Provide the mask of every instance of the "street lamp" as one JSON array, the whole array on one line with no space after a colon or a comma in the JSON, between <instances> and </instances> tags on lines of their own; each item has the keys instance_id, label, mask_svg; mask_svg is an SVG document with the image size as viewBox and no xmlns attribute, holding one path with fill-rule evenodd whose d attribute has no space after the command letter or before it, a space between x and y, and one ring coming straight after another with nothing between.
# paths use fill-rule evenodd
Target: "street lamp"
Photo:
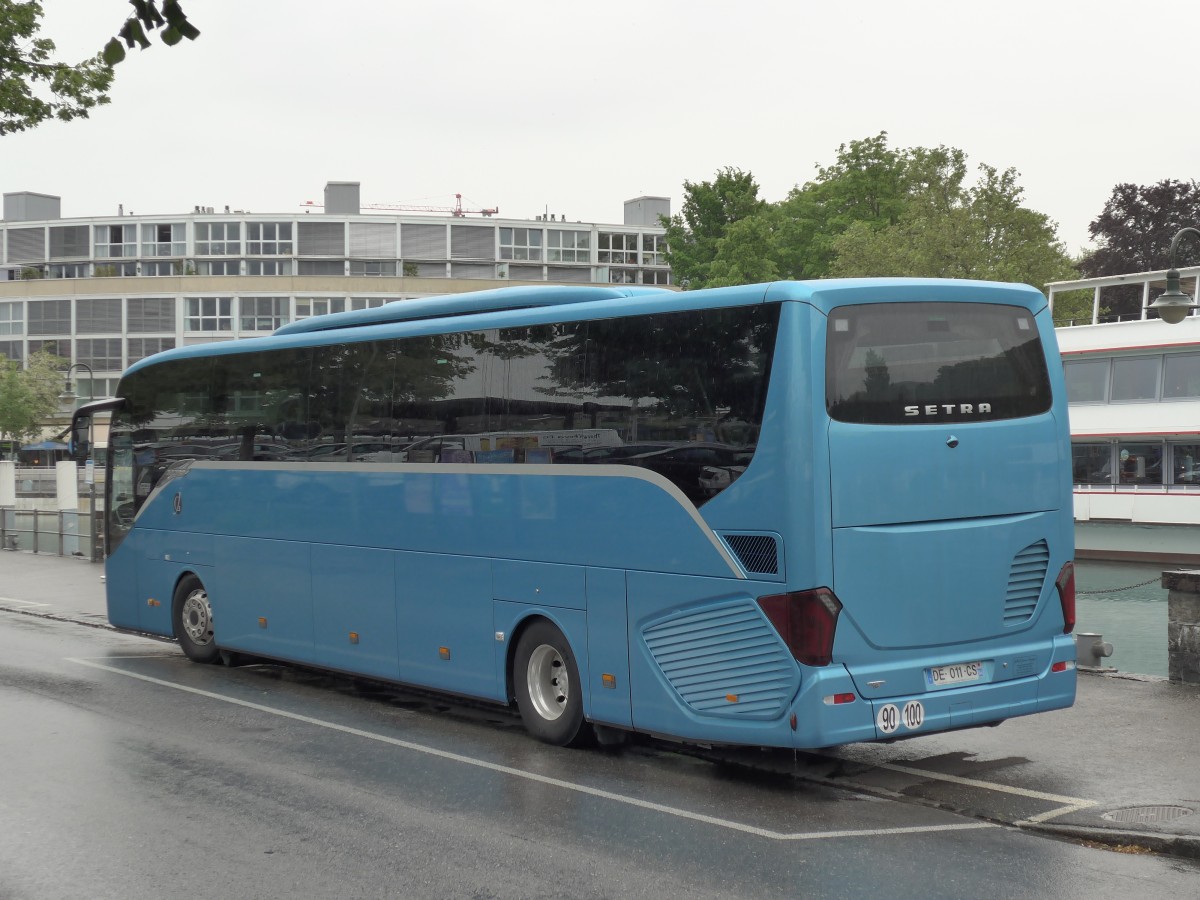
<instances>
[{"instance_id":1,"label":"street lamp","mask_svg":"<svg viewBox=\"0 0 1200 900\"><path fill-rule=\"evenodd\" d=\"M72 387L70 376L73 370L79 368L87 371L89 378L89 386L88 401L94 400L94 374L89 365L81 363L76 363L69 366L65 375L65 387L63 391L59 396L59 401L73 407L74 401L78 398Z\"/></svg>"},{"instance_id":2,"label":"street lamp","mask_svg":"<svg viewBox=\"0 0 1200 900\"><path fill-rule=\"evenodd\" d=\"M1200 238L1200 230L1190 227L1185 227L1177 232L1172 239L1169 250L1169 269L1166 274L1166 291L1150 304L1149 308L1155 310L1163 321L1169 324L1177 324L1183 321L1197 305L1194 298L1182 292L1180 282L1180 274L1175 266L1175 256L1178 243L1184 234L1190 233Z\"/></svg>"}]
</instances>

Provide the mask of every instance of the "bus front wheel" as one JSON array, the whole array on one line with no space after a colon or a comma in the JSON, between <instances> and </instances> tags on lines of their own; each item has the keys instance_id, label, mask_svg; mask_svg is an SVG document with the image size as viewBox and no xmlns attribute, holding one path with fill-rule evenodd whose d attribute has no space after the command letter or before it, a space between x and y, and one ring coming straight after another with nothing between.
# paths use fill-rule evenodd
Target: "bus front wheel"
<instances>
[{"instance_id":1,"label":"bus front wheel","mask_svg":"<svg viewBox=\"0 0 1200 900\"><path fill-rule=\"evenodd\" d=\"M174 634L186 656L197 663L214 663L220 659L220 652L216 645L214 636L212 610L207 591L199 579L189 575L180 582L175 592L172 608L172 621Z\"/></svg>"},{"instance_id":2,"label":"bus front wheel","mask_svg":"<svg viewBox=\"0 0 1200 900\"><path fill-rule=\"evenodd\" d=\"M560 631L548 621L542 620L534 623L520 636L515 653L513 679L517 703L525 727L536 739L559 746L579 746L589 743L590 730L583 718L582 687L575 658L567 641Z\"/></svg>"}]
</instances>

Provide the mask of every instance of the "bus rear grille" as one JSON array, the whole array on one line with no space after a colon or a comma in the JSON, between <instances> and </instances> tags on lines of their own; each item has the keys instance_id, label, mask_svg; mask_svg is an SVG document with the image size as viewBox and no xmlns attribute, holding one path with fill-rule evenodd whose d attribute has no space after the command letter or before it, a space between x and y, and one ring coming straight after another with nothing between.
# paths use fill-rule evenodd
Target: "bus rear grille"
<instances>
[{"instance_id":1,"label":"bus rear grille","mask_svg":"<svg viewBox=\"0 0 1200 900\"><path fill-rule=\"evenodd\" d=\"M1025 548L1016 554L1011 567L1004 610L1004 625L1009 626L1019 624L1029 620L1035 612L1045 581L1049 560L1049 551L1046 541L1042 540Z\"/></svg>"},{"instance_id":2,"label":"bus rear grille","mask_svg":"<svg viewBox=\"0 0 1200 900\"><path fill-rule=\"evenodd\" d=\"M798 672L794 661L758 608L752 602L738 601L683 614L655 624L643 631L643 637L652 656L668 681L686 704L698 713L713 716L755 719L774 719L783 713L797 686Z\"/></svg>"},{"instance_id":3,"label":"bus rear grille","mask_svg":"<svg viewBox=\"0 0 1200 900\"><path fill-rule=\"evenodd\" d=\"M778 549L776 537L768 534L737 533L739 534L721 534L731 550L748 572L758 574L778 574Z\"/></svg>"}]
</instances>

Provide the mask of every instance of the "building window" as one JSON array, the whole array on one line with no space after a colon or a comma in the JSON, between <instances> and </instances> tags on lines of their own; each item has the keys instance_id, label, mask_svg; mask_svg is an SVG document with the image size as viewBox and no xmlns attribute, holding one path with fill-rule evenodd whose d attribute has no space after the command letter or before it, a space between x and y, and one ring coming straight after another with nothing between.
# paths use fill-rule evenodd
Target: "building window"
<instances>
[{"instance_id":1,"label":"building window","mask_svg":"<svg viewBox=\"0 0 1200 900\"><path fill-rule=\"evenodd\" d=\"M152 337L150 338L129 338L129 364L152 355L175 347L175 338Z\"/></svg>"},{"instance_id":2,"label":"building window","mask_svg":"<svg viewBox=\"0 0 1200 900\"><path fill-rule=\"evenodd\" d=\"M357 297L350 299L350 310L357 310L382 307L389 301L389 298L383 297Z\"/></svg>"},{"instance_id":3,"label":"building window","mask_svg":"<svg viewBox=\"0 0 1200 900\"><path fill-rule=\"evenodd\" d=\"M362 260L350 260L349 267L351 276L382 277L393 277L397 275L396 260L385 261Z\"/></svg>"},{"instance_id":4,"label":"building window","mask_svg":"<svg viewBox=\"0 0 1200 900\"><path fill-rule=\"evenodd\" d=\"M271 332L289 321L288 313L289 297L240 297L239 302L239 327L241 331L250 331Z\"/></svg>"},{"instance_id":5,"label":"building window","mask_svg":"<svg viewBox=\"0 0 1200 900\"><path fill-rule=\"evenodd\" d=\"M120 338L82 338L75 341L75 356L76 362L85 364L94 370L105 371L119 371L123 370Z\"/></svg>"},{"instance_id":6,"label":"building window","mask_svg":"<svg viewBox=\"0 0 1200 900\"><path fill-rule=\"evenodd\" d=\"M195 274L194 266L189 263L185 266L184 260L148 260L142 262L140 266L140 275L149 277L178 276L186 274Z\"/></svg>"},{"instance_id":7,"label":"building window","mask_svg":"<svg viewBox=\"0 0 1200 900\"><path fill-rule=\"evenodd\" d=\"M76 333L80 334L119 335L122 329L122 302L120 298L81 298L76 301Z\"/></svg>"},{"instance_id":8,"label":"building window","mask_svg":"<svg viewBox=\"0 0 1200 900\"><path fill-rule=\"evenodd\" d=\"M1074 484L1112 484L1112 462L1113 448L1109 443L1101 444L1072 444L1072 458L1073 480Z\"/></svg>"},{"instance_id":9,"label":"building window","mask_svg":"<svg viewBox=\"0 0 1200 900\"><path fill-rule=\"evenodd\" d=\"M232 297L191 297L185 299L186 309L185 330L191 332L209 332L232 331Z\"/></svg>"},{"instance_id":10,"label":"building window","mask_svg":"<svg viewBox=\"0 0 1200 900\"><path fill-rule=\"evenodd\" d=\"M0 335L20 335L24 333L24 324L22 308L22 302L8 302L0 304Z\"/></svg>"},{"instance_id":11,"label":"building window","mask_svg":"<svg viewBox=\"0 0 1200 900\"><path fill-rule=\"evenodd\" d=\"M344 311L344 298L296 298L296 318L300 319Z\"/></svg>"},{"instance_id":12,"label":"building window","mask_svg":"<svg viewBox=\"0 0 1200 900\"><path fill-rule=\"evenodd\" d=\"M159 257L182 256L186 255L186 225L182 223L170 224L142 224L142 256L147 257Z\"/></svg>"},{"instance_id":13,"label":"building window","mask_svg":"<svg viewBox=\"0 0 1200 900\"><path fill-rule=\"evenodd\" d=\"M292 260L247 260L247 274L255 276L283 276L292 274Z\"/></svg>"},{"instance_id":14,"label":"building window","mask_svg":"<svg viewBox=\"0 0 1200 900\"><path fill-rule=\"evenodd\" d=\"M197 255L237 255L241 253L240 222L196 222L195 227L195 251Z\"/></svg>"},{"instance_id":15,"label":"building window","mask_svg":"<svg viewBox=\"0 0 1200 900\"><path fill-rule=\"evenodd\" d=\"M667 265L665 256L666 244L664 235L650 234L642 234L641 238L642 250L642 264L650 266L663 266Z\"/></svg>"},{"instance_id":16,"label":"building window","mask_svg":"<svg viewBox=\"0 0 1200 900\"><path fill-rule=\"evenodd\" d=\"M561 262L590 263L590 231L568 231L550 230L547 234L547 261L552 263Z\"/></svg>"},{"instance_id":17,"label":"building window","mask_svg":"<svg viewBox=\"0 0 1200 900\"><path fill-rule=\"evenodd\" d=\"M36 340L30 339L27 344L30 355L41 351L60 358L63 369L69 364L70 342L68 337L45 340Z\"/></svg>"},{"instance_id":18,"label":"building window","mask_svg":"<svg viewBox=\"0 0 1200 900\"><path fill-rule=\"evenodd\" d=\"M246 251L248 255L291 255L293 251L292 222L252 222L247 224L247 247Z\"/></svg>"},{"instance_id":19,"label":"building window","mask_svg":"<svg viewBox=\"0 0 1200 900\"><path fill-rule=\"evenodd\" d=\"M158 332L175 333L175 300L171 298L131 298L127 300L128 316L127 329L128 333L153 333Z\"/></svg>"},{"instance_id":20,"label":"building window","mask_svg":"<svg viewBox=\"0 0 1200 900\"><path fill-rule=\"evenodd\" d=\"M100 258L131 257L137 256L136 231L136 225L130 224L123 225L99 225L95 227L95 257Z\"/></svg>"},{"instance_id":21,"label":"building window","mask_svg":"<svg viewBox=\"0 0 1200 900\"><path fill-rule=\"evenodd\" d=\"M196 269L200 275L211 276L240 275L240 269L241 265L239 260L202 260L196 262Z\"/></svg>"},{"instance_id":22,"label":"building window","mask_svg":"<svg viewBox=\"0 0 1200 900\"><path fill-rule=\"evenodd\" d=\"M649 285L670 285L670 274L669 270L643 270L642 275L642 283Z\"/></svg>"},{"instance_id":23,"label":"building window","mask_svg":"<svg viewBox=\"0 0 1200 900\"><path fill-rule=\"evenodd\" d=\"M542 257L542 230L535 228L516 228L500 227L500 259L505 260L521 260L540 261Z\"/></svg>"},{"instance_id":24,"label":"building window","mask_svg":"<svg viewBox=\"0 0 1200 900\"><path fill-rule=\"evenodd\" d=\"M52 264L49 268L49 277L67 279L88 277L90 266L86 263L73 263L69 264Z\"/></svg>"},{"instance_id":25,"label":"building window","mask_svg":"<svg viewBox=\"0 0 1200 900\"><path fill-rule=\"evenodd\" d=\"M638 234L600 233L598 237L599 250L598 259L599 264L638 265Z\"/></svg>"},{"instance_id":26,"label":"building window","mask_svg":"<svg viewBox=\"0 0 1200 900\"><path fill-rule=\"evenodd\" d=\"M299 260L298 274L302 276L315 276L338 277L344 276L346 267L344 262L340 260Z\"/></svg>"},{"instance_id":27,"label":"building window","mask_svg":"<svg viewBox=\"0 0 1200 900\"><path fill-rule=\"evenodd\" d=\"M14 341L0 341L0 357L19 363L23 362L23 342L19 340Z\"/></svg>"},{"instance_id":28,"label":"building window","mask_svg":"<svg viewBox=\"0 0 1200 900\"><path fill-rule=\"evenodd\" d=\"M108 277L132 277L138 275L138 265L134 262L118 262L112 263L96 264L94 268L94 276L99 278Z\"/></svg>"},{"instance_id":29,"label":"building window","mask_svg":"<svg viewBox=\"0 0 1200 900\"><path fill-rule=\"evenodd\" d=\"M28 335L67 335L71 333L71 302L68 298L59 300L28 301Z\"/></svg>"},{"instance_id":30,"label":"building window","mask_svg":"<svg viewBox=\"0 0 1200 900\"><path fill-rule=\"evenodd\" d=\"M614 268L609 270L609 282L613 284L637 284L636 270L628 269L618 269Z\"/></svg>"}]
</instances>

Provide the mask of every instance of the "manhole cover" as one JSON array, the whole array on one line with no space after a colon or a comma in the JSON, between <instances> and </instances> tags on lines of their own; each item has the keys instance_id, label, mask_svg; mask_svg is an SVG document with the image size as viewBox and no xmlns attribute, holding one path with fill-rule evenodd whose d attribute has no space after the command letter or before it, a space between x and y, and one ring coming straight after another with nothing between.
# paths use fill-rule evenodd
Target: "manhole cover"
<instances>
[{"instance_id":1,"label":"manhole cover","mask_svg":"<svg viewBox=\"0 0 1200 900\"><path fill-rule=\"evenodd\" d=\"M1175 806L1148 806L1124 809L1112 811L1103 815L1105 819L1124 824L1160 824L1167 823L1191 814L1193 809Z\"/></svg>"}]
</instances>

